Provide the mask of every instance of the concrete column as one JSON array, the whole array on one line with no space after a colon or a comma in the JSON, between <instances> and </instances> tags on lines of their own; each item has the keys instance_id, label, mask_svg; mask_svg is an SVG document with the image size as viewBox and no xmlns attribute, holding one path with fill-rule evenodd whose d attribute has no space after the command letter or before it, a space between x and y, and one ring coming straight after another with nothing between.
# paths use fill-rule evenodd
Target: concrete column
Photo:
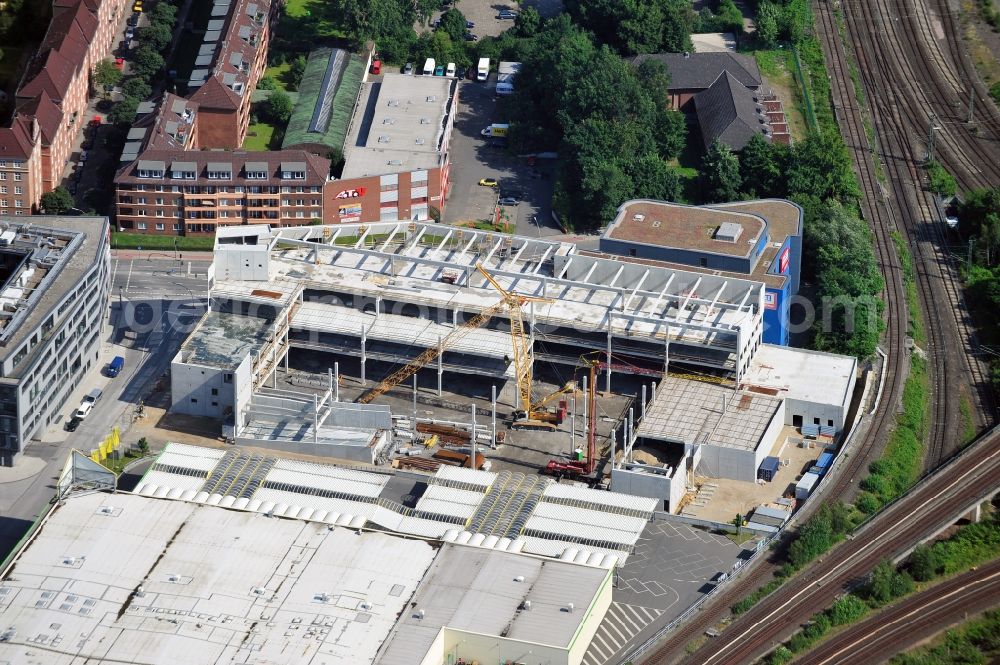
<instances>
[{"instance_id":1,"label":"concrete column","mask_svg":"<svg viewBox=\"0 0 1000 665\"><path fill-rule=\"evenodd\" d=\"M982 517L982 504L977 504L968 514L969 521L973 523L977 523L981 521Z\"/></svg>"},{"instance_id":2,"label":"concrete column","mask_svg":"<svg viewBox=\"0 0 1000 665\"><path fill-rule=\"evenodd\" d=\"M332 401L334 394L334 379L333 372L332 368L328 368L328 386L330 398Z\"/></svg>"},{"instance_id":3,"label":"concrete column","mask_svg":"<svg viewBox=\"0 0 1000 665\"><path fill-rule=\"evenodd\" d=\"M439 397L442 395L443 365L443 348L441 336L439 334L438 344L437 367L437 393Z\"/></svg>"},{"instance_id":4,"label":"concrete column","mask_svg":"<svg viewBox=\"0 0 1000 665\"><path fill-rule=\"evenodd\" d=\"M641 387L641 392L640 415L640 421L644 420L645 414L645 408L647 396L646 387L645 383Z\"/></svg>"},{"instance_id":5,"label":"concrete column","mask_svg":"<svg viewBox=\"0 0 1000 665\"><path fill-rule=\"evenodd\" d=\"M375 317L376 319L380 316L382 299L380 295L376 295L375 302Z\"/></svg>"},{"instance_id":6,"label":"concrete column","mask_svg":"<svg viewBox=\"0 0 1000 665\"><path fill-rule=\"evenodd\" d=\"M340 380L339 365L339 361L335 361L334 366L334 383L333 387L334 391L334 401L339 403L339 386Z\"/></svg>"},{"instance_id":7,"label":"concrete column","mask_svg":"<svg viewBox=\"0 0 1000 665\"><path fill-rule=\"evenodd\" d=\"M612 468L616 468L615 464L616 446L616 433L614 429L612 429L611 434L611 454Z\"/></svg>"},{"instance_id":8,"label":"concrete column","mask_svg":"<svg viewBox=\"0 0 1000 665\"><path fill-rule=\"evenodd\" d=\"M491 406L492 410L491 421L491 448L496 448L497 428L496 424L497 406L497 396L496 385L494 384L491 388Z\"/></svg>"},{"instance_id":9,"label":"concrete column","mask_svg":"<svg viewBox=\"0 0 1000 665\"><path fill-rule=\"evenodd\" d=\"M584 374L582 381L583 409L583 435L589 444L589 418L595 414L589 414L589 392L588 387L589 377Z\"/></svg>"},{"instance_id":10,"label":"concrete column","mask_svg":"<svg viewBox=\"0 0 1000 665\"><path fill-rule=\"evenodd\" d=\"M607 365L606 374L606 386L605 391L609 396L611 392L611 377L612 369L611 371L612 356L611 352L612 344L612 336L610 316L609 315L608 324L608 331L606 353L606 361Z\"/></svg>"},{"instance_id":11,"label":"concrete column","mask_svg":"<svg viewBox=\"0 0 1000 665\"><path fill-rule=\"evenodd\" d=\"M669 353L670 349L669 326L665 337L664 358L664 377L668 376L669 366Z\"/></svg>"},{"instance_id":12,"label":"concrete column","mask_svg":"<svg viewBox=\"0 0 1000 665\"><path fill-rule=\"evenodd\" d=\"M634 409L630 406L628 417L628 439L627 441L628 461L631 462L631 456L634 443L635 434L634 429Z\"/></svg>"},{"instance_id":13,"label":"concrete column","mask_svg":"<svg viewBox=\"0 0 1000 665\"><path fill-rule=\"evenodd\" d=\"M656 389L656 383L651 381L650 384L651 395L650 399L651 403L655 402L656 397L655 393Z\"/></svg>"},{"instance_id":14,"label":"concrete column","mask_svg":"<svg viewBox=\"0 0 1000 665\"><path fill-rule=\"evenodd\" d=\"M276 389L276 377L278 366L277 349L279 341L276 335L272 343L271 364L272 389Z\"/></svg>"},{"instance_id":15,"label":"concrete column","mask_svg":"<svg viewBox=\"0 0 1000 665\"><path fill-rule=\"evenodd\" d=\"M314 394L313 397L314 417L313 422L314 427L313 432L313 441L314 445L318 443L318 396Z\"/></svg>"},{"instance_id":16,"label":"concrete column","mask_svg":"<svg viewBox=\"0 0 1000 665\"><path fill-rule=\"evenodd\" d=\"M417 402L418 380L418 371L413 374L412 401L413 420L412 421L414 429L416 425L417 413Z\"/></svg>"},{"instance_id":17,"label":"concrete column","mask_svg":"<svg viewBox=\"0 0 1000 665\"><path fill-rule=\"evenodd\" d=\"M470 447L470 468L477 469L476 458L476 407L475 403L471 403L471 424Z\"/></svg>"},{"instance_id":18,"label":"concrete column","mask_svg":"<svg viewBox=\"0 0 1000 665\"><path fill-rule=\"evenodd\" d=\"M366 384L366 362L367 358L366 353L366 328L363 322L361 328L361 368L360 370L362 387Z\"/></svg>"}]
</instances>

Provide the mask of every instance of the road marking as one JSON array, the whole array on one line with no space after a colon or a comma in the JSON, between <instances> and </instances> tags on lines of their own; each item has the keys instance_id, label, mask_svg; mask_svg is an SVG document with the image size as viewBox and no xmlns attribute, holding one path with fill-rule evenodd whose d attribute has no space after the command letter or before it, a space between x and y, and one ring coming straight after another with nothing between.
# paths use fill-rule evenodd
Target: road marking
<instances>
[{"instance_id":1,"label":"road marking","mask_svg":"<svg viewBox=\"0 0 1000 665\"><path fill-rule=\"evenodd\" d=\"M908 526L909 518L919 513L928 505L937 502L940 497L950 491L955 487L963 485L962 481L968 476L981 470L984 464L1000 454L1000 450L997 450L947 485L939 492L914 508L906 515L886 527L883 532L877 534L867 543L850 555L846 559L820 578L809 583L805 587L767 615L756 622L705 660L702 665L708 665L718 658L723 658L725 653L739 644L760 626L772 625L771 621L777 615L782 613L802 595L813 591L817 585L821 586L827 579L837 574L840 568L846 568L853 559L861 555L884 539L888 538L891 532L900 527Z\"/></svg>"},{"instance_id":2,"label":"road marking","mask_svg":"<svg viewBox=\"0 0 1000 665\"><path fill-rule=\"evenodd\" d=\"M129 269L126 281L125 291L128 292L134 264L134 259L129 261Z\"/></svg>"},{"instance_id":3,"label":"road marking","mask_svg":"<svg viewBox=\"0 0 1000 665\"><path fill-rule=\"evenodd\" d=\"M604 665L631 640L663 612L655 609L621 603L613 602L596 632L581 662L585 665Z\"/></svg>"}]
</instances>

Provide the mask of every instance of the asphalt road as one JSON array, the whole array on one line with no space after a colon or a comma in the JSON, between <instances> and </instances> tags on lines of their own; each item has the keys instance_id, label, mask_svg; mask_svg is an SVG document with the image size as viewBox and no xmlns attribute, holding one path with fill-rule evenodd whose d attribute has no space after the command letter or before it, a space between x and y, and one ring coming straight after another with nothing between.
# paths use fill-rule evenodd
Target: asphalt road
<instances>
[{"instance_id":1,"label":"asphalt road","mask_svg":"<svg viewBox=\"0 0 1000 665\"><path fill-rule=\"evenodd\" d=\"M141 300L206 298L207 294L207 279L206 274L212 253L181 253L178 260L172 253L152 252L136 252L116 251L112 259L113 282L112 287L112 301L120 298Z\"/></svg>"},{"instance_id":2,"label":"asphalt road","mask_svg":"<svg viewBox=\"0 0 1000 665\"><path fill-rule=\"evenodd\" d=\"M76 386L63 409L63 417L49 427L40 440L30 442L15 468L0 468L0 560L14 546L53 497L56 480L71 449L89 451L118 424L127 429L134 408L158 379L167 372L171 360L197 318L206 288L204 275L208 264L204 256L195 256L190 260L192 276L187 275L189 262L150 253L117 252L113 262L113 295L99 363ZM64 432L63 425L84 395L96 386L104 389L104 395L74 433ZM125 369L117 378L104 377L102 371L111 358L119 355L125 358Z\"/></svg>"},{"instance_id":3,"label":"asphalt road","mask_svg":"<svg viewBox=\"0 0 1000 665\"><path fill-rule=\"evenodd\" d=\"M936 634L982 612L1000 605L1000 559L999 559L913 595L845 629L795 661L799 665L875 665L913 647Z\"/></svg>"}]
</instances>

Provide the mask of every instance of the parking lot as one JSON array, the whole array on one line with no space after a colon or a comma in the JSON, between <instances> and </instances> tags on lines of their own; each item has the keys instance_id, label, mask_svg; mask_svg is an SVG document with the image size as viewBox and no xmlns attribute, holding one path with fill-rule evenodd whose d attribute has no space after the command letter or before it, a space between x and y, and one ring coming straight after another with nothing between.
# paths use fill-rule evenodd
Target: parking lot
<instances>
[{"instance_id":1,"label":"parking lot","mask_svg":"<svg viewBox=\"0 0 1000 665\"><path fill-rule=\"evenodd\" d=\"M464 81L460 82L459 105L451 146L451 188L448 195L443 221L453 224L492 220L498 195L516 197L520 202L516 206L502 206L502 211L516 227L518 235L541 236L557 235L562 232L551 220L551 202L555 164L550 160L539 160L535 167L529 166L526 159L516 157L490 139L482 136L481 131L493 123L505 123L494 93L497 78L493 73L487 82ZM500 184L499 190L478 185L482 178L496 178ZM532 221L537 214L537 224Z\"/></svg>"}]
</instances>

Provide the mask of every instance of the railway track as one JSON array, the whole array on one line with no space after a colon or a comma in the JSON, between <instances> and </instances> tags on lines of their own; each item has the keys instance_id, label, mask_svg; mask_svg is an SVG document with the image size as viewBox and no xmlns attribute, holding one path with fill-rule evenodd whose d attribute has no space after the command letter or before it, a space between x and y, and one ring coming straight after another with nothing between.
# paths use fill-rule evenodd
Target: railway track
<instances>
[{"instance_id":1,"label":"railway track","mask_svg":"<svg viewBox=\"0 0 1000 665\"><path fill-rule=\"evenodd\" d=\"M940 72L949 65L947 55L937 48L937 39L913 39L914 35L930 38L934 31L924 5L911 2L904 13L898 0L876 0L842 5L845 24L855 50L863 85L870 104L877 143L874 147L884 160L890 202L898 208L899 230L908 241L915 268L915 280L924 313L930 376L932 406L925 468L932 469L956 449L963 422L957 397L973 386L970 394L980 415L979 426L993 422L994 410L987 369L978 356L976 337L965 309L958 272L951 259L944 230L933 195L922 189L923 173L921 166L926 151L920 137L929 119L926 109L939 111L940 134L955 138L937 142L942 148L940 158L956 175L964 174L968 182L975 178L976 162L1000 183L1000 160L988 157L994 150L953 121L957 118L953 107L947 116L941 99L955 99L955 78ZM833 9L827 2L819 2L817 15L829 14ZM827 41L841 41L826 29ZM940 101L935 108L931 96Z\"/></svg>"},{"instance_id":2,"label":"railway track","mask_svg":"<svg viewBox=\"0 0 1000 665\"><path fill-rule=\"evenodd\" d=\"M831 70L831 91L837 119L852 157L863 195L860 211L872 228L880 268L885 280L885 309L886 385L881 410L873 416L870 430L828 492L830 499L849 499L855 490L853 483L883 444L894 419L892 415L900 397L906 373L908 324L903 274L891 235L894 230L910 241L918 290L925 308L931 371L933 408L926 459L928 469L934 468L953 451L962 422L954 390L966 382L963 369L971 373L981 426L992 423L994 411L986 370L976 356L975 336L966 314L956 272L948 257L946 240L929 196L920 187L923 178L914 155L921 143L910 140L910 131L921 124L912 97L906 98L893 86L884 84L889 72L887 63L858 62L877 69L863 78L866 91L881 82L878 96L868 92L867 101L879 111L873 124L876 137L890 130L892 146L871 145L864 127L862 102L857 99L847 66L850 56L841 39L832 3L820 0L816 12L826 60ZM762 585L774 572L775 565L768 563L756 566L693 619L677 629L643 662L664 663L680 658L687 643L726 616L731 603ZM925 39L934 32L926 11L907 17ZM869 22L861 27L870 38L873 15L868 7L864 18L847 22L847 28L857 30L859 20ZM954 173L951 159L970 167L969 160L948 148L946 158L939 158ZM881 155L889 180L888 189L879 182L874 155ZM898 19L883 0L876 9ZM988 122L998 114L992 106L982 117ZM981 160L990 150L979 145L975 151ZM984 162L1000 170L1000 159L989 159ZM940 52L937 59L939 66L948 61ZM884 57L881 49L861 46ZM952 89L959 85L957 77L950 78ZM976 99L978 111L983 100Z\"/></svg>"},{"instance_id":3,"label":"railway track","mask_svg":"<svg viewBox=\"0 0 1000 665\"><path fill-rule=\"evenodd\" d=\"M931 538L942 527L957 518L959 511L983 499L1000 485L1000 430L994 429L963 453L926 478L908 494L875 517L853 534L852 539L841 543L758 604L724 631L721 636L709 642L681 662L693 665L742 665L752 663L786 638L815 613L827 607L850 586L862 580L881 561L902 556L916 544ZM651 660L656 663L672 662L665 659Z\"/></svg>"},{"instance_id":4,"label":"railway track","mask_svg":"<svg viewBox=\"0 0 1000 665\"><path fill-rule=\"evenodd\" d=\"M893 605L844 630L795 661L797 665L877 665L942 631L977 614L1000 605L1000 560L995 560L976 569L940 583Z\"/></svg>"}]
</instances>

